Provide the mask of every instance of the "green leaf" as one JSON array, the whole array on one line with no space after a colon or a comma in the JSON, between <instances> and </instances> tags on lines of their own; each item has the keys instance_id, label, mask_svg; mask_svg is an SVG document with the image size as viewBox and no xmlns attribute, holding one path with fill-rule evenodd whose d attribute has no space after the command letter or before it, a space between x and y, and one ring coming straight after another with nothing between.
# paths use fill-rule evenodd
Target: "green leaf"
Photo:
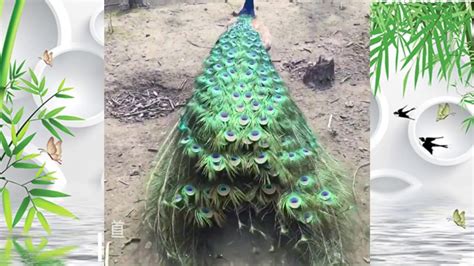
<instances>
[{"instance_id":1,"label":"green leaf","mask_svg":"<svg viewBox=\"0 0 474 266\"><path fill-rule=\"evenodd\" d=\"M24 79L21 79L22 82L30 89L36 92L37 93L39 93L37 86L28 81Z\"/></svg>"},{"instance_id":2,"label":"green leaf","mask_svg":"<svg viewBox=\"0 0 474 266\"><path fill-rule=\"evenodd\" d=\"M50 259L66 256L68 254L73 250L77 248L74 246L67 246L65 247L58 248L56 249L50 250L43 252L36 257L38 261L44 261Z\"/></svg>"},{"instance_id":3,"label":"green leaf","mask_svg":"<svg viewBox=\"0 0 474 266\"><path fill-rule=\"evenodd\" d=\"M18 209L13 222L13 227L15 227L21 219L23 216L30 202L30 198L29 197L25 197L20 205L20 206Z\"/></svg>"},{"instance_id":4,"label":"green leaf","mask_svg":"<svg viewBox=\"0 0 474 266\"><path fill-rule=\"evenodd\" d=\"M56 120L51 118L50 120L49 118L49 122L57 128L65 133L70 135L73 136L75 135L66 127Z\"/></svg>"},{"instance_id":5,"label":"green leaf","mask_svg":"<svg viewBox=\"0 0 474 266\"><path fill-rule=\"evenodd\" d=\"M31 207L26 217L23 229L24 229L23 231L25 234L28 233L32 225L36 212L35 208L33 207Z\"/></svg>"},{"instance_id":6,"label":"green leaf","mask_svg":"<svg viewBox=\"0 0 474 266\"><path fill-rule=\"evenodd\" d=\"M71 99L75 97L65 94L56 94L56 97L66 99Z\"/></svg>"},{"instance_id":7,"label":"green leaf","mask_svg":"<svg viewBox=\"0 0 474 266\"><path fill-rule=\"evenodd\" d=\"M39 114L38 115L38 119L42 119L46 113L47 109L46 108L42 110L41 110Z\"/></svg>"},{"instance_id":8,"label":"green leaf","mask_svg":"<svg viewBox=\"0 0 474 266\"><path fill-rule=\"evenodd\" d=\"M14 124L18 124L18 123L22 117L24 110L23 106L16 114L13 119L12 122Z\"/></svg>"},{"instance_id":9,"label":"green leaf","mask_svg":"<svg viewBox=\"0 0 474 266\"><path fill-rule=\"evenodd\" d=\"M47 119L52 118L58 114L66 108L64 107L59 107L57 108L56 108L47 113L44 118Z\"/></svg>"},{"instance_id":10,"label":"green leaf","mask_svg":"<svg viewBox=\"0 0 474 266\"><path fill-rule=\"evenodd\" d=\"M42 213L41 212L37 212L37 217L40 223L44 229L48 234L51 234L51 230L49 225L46 219Z\"/></svg>"},{"instance_id":11,"label":"green leaf","mask_svg":"<svg viewBox=\"0 0 474 266\"><path fill-rule=\"evenodd\" d=\"M63 89L65 83L65 79L63 79L60 84L58 88L58 92L61 92Z\"/></svg>"},{"instance_id":12,"label":"green leaf","mask_svg":"<svg viewBox=\"0 0 474 266\"><path fill-rule=\"evenodd\" d=\"M15 154L16 154L23 150L32 140L36 134L36 133L33 134L27 137L17 145L14 149L12 153Z\"/></svg>"},{"instance_id":13,"label":"green leaf","mask_svg":"<svg viewBox=\"0 0 474 266\"><path fill-rule=\"evenodd\" d=\"M79 117L66 115L60 115L62 116L57 116L56 118L57 120L74 121L81 121L85 119Z\"/></svg>"},{"instance_id":14,"label":"green leaf","mask_svg":"<svg viewBox=\"0 0 474 266\"><path fill-rule=\"evenodd\" d=\"M17 133L18 139L23 139L24 136L28 130L31 123L30 121L27 121L18 133L18 135Z\"/></svg>"},{"instance_id":15,"label":"green leaf","mask_svg":"<svg viewBox=\"0 0 474 266\"><path fill-rule=\"evenodd\" d=\"M11 124L12 123L9 117L8 117L2 112L0 115L3 121L4 120L7 124Z\"/></svg>"},{"instance_id":16,"label":"green leaf","mask_svg":"<svg viewBox=\"0 0 474 266\"><path fill-rule=\"evenodd\" d=\"M60 206L56 204L41 198L34 198L33 201L37 207L41 208L52 213L56 214L60 216L76 219L77 219L77 217L69 211L63 207Z\"/></svg>"},{"instance_id":17,"label":"green leaf","mask_svg":"<svg viewBox=\"0 0 474 266\"><path fill-rule=\"evenodd\" d=\"M2 145L4 151L7 156L11 157L12 155L12 153L9 147L9 144L6 139L2 131L0 131L0 141Z\"/></svg>"},{"instance_id":18,"label":"green leaf","mask_svg":"<svg viewBox=\"0 0 474 266\"><path fill-rule=\"evenodd\" d=\"M62 139L58 133L53 127L47 120L41 120L42 123L49 132L54 136L60 140L62 140Z\"/></svg>"},{"instance_id":19,"label":"green leaf","mask_svg":"<svg viewBox=\"0 0 474 266\"><path fill-rule=\"evenodd\" d=\"M25 156L21 159L24 161L26 161L31 160L40 156L40 154L30 154Z\"/></svg>"},{"instance_id":20,"label":"green leaf","mask_svg":"<svg viewBox=\"0 0 474 266\"><path fill-rule=\"evenodd\" d=\"M31 163L17 162L13 164L14 169L15 168L26 169L36 169L40 167L39 165Z\"/></svg>"},{"instance_id":21,"label":"green leaf","mask_svg":"<svg viewBox=\"0 0 474 266\"><path fill-rule=\"evenodd\" d=\"M11 231L13 227L12 220L12 214L10 198L10 194L7 188L5 187L3 190L2 194L3 208L5 221L7 228Z\"/></svg>"},{"instance_id":22,"label":"green leaf","mask_svg":"<svg viewBox=\"0 0 474 266\"><path fill-rule=\"evenodd\" d=\"M43 197L69 197L69 195L61 192L51 190L41 189L32 189L31 191L30 189L30 194L34 196Z\"/></svg>"},{"instance_id":23,"label":"green leaf","mask_svg":"<svg viewBox=\"0 0 474 266\"><path fill-rule=\"evenodd\" d=\"M44 180L40 180L34 179L36 180L32 180L31 183L37 185L52 185L55 183L50 181Z\"/></svg>"},{"instance_id":24,"label":"green leaf","mask_svg":"<svg viewBox=\"0 0 474 266\"><path fill-rule=\"evenodd\" d=\"M30 76L32 81L33 81L34 84L38 84L38 80L37 77L32 69L30 67L29 72Z\"/></svg>"}]
</instances>

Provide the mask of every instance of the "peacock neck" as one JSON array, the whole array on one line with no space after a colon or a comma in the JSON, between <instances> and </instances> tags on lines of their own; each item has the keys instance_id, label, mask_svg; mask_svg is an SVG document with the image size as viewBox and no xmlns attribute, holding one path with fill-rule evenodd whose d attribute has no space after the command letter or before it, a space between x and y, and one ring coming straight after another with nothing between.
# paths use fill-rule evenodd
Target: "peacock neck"
<instances>
[{"instance_id":1,"label":"peacock neck","mask_svg":"<svg viewBox=\"0 0 474 266\"><path fill-rule=\"evenodd\" d=\"M240 15L249 15L253 17L255 17L254 6L254 0L246 0L244 5L242 9L239 14Z\"/></svg>"}]
</instances>

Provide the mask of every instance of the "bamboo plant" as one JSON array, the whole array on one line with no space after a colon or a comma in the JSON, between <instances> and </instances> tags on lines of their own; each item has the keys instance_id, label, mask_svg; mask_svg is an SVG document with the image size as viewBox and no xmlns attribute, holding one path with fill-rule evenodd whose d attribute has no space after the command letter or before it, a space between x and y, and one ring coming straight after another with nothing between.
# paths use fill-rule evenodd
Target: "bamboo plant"
<instances>
[{"instance_id":1,"label":"bamboo plant","mask_svg":"<svg viewBox=\"0 0 474 266\"><path fill-rule=\"evenodd\" d=\"M474 42L472 33L473 3L455 3L447 2L425 3L372 3L371 9L370 74L374 81L373 94L379 93L381 89L380 82L383 75L388 79L392 66L396 71L405 70L405 75L403 81L402 94L406 93L408 80L412 79L415 90L420 78L427 76L430 84L434 78L447 81L448 85L455 75L465 87L472 88L472 78L474 70ZM474 117L465 119L464 124L467 130L473 125ZM469 101L464 101L464 104L473 104ZM391 49L395 51L394 59ZM469 59L463 63L463 58Z\"/></svg>"},{"instance_id":2,"label":"bamboo plant","mask_svg":"<svg viewBox=\"0 0 474 266\"><path fill-rule=\"evenodd\" d=\"M3 208L3 220L10 232L16 227L25 216L23 227L23 232L27 234L36 218L48 234L52 232L44 213L48 212L60 216L71 218L78 218L68 210L61 206L46 199L70 196L58 191L50 190L46 187L54 184L56 179L53 172L47 172L44 165L39 165L33 161L40 153L24 154L24 150L29 146L38 132L30 132L30 124L40 122L48 132L60 140L62 133L73 135L69 128L63 125L62 121L73 120L82 120L80 118L63 114L65 107L60 107L49 110L48 104L58 98L74 98L67 93L73 89L66 86L64 80L60 83L53 93L48 94L49 89L46 85L46 77L39 79L31 69L24 70L25 61L19 64L11 61L16 36L26 0L16 0L5 37L0 62L0 141L1 145L0 156L0 191ZM26 114L23 107L17 105L14 101L16 91L23 91L41 98L41 104L31 114ZM7 187L8 184L21 187L24 191L24 198L13 217L10 192ZM32 177L26 182L21 182L17 180L12 172L13 169L28 171ZM3 0L0 0L0 16L3 6ZM13 195L17 197L22 195Z\"/></svg>"}]
</instances>

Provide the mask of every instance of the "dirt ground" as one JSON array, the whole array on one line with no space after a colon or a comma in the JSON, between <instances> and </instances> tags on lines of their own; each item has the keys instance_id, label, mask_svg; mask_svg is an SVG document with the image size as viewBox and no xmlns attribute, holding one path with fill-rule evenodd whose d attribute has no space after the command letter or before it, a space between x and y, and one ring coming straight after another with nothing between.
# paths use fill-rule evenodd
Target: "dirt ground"
<instances>
[{"instance_id":1,"label":"dirt ground","mask_svg":"<svg viewBox=\"0 0 474 266\"><path fill-rule=\"evenodd\" d=\"M302 3L291 3L287 1L257 2L257 13L271 31L273 44L270 53L277 69L290 89L293 98L304 113L310 125L318 135L323 146L347 168L347 182L353 183L353 173L360 167L355 180L355 191L358 203L354 217L362 226L354 225L355 235L349 255L351 265L366 265L369 254L369 168L363 165L369 162L369 113L370 91L368 72L368 17L369 1L363 0L342 7L339 1L306 1ZM131 93L152 89L178 103L187 99L191 94L193 78L200 72L202 63L209 51L232 17L232 11L239 10L242 1L235 0L227 3L189 4L174 4L122 13L110 12L106 14L106 102L125 89ZM151 164L166 133L179 117L179 107L174 112L141 122L122 121L108 114L106 118L106 156L105 197L106 206L105 237L110 242L109 265L157 265L150 238L142 219L145 201L145 189ZM324 91L312 90L304 85L298 69L318 60L319 56L335 59L336 79L332 87ZM124 238L111 238L111 225L113 221L124 223ZM243 265L236 262L228 261L225 265ZM331 130L328 129L328 121L332 114Z\"/></svg>"}]
</instances>

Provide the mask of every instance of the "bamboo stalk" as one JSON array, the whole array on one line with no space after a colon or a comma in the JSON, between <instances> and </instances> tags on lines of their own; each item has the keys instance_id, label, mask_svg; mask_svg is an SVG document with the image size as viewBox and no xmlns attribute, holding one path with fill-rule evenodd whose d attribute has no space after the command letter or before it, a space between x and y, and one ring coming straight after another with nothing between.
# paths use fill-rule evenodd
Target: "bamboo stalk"
<instances>
[{"instance_id":1,"label":"bamboo stalk","mask_svg":"<svg viewBox=\"0 0 474 266\"><path fill-rule=\"evenodd\" d=\"M16 0L15 4L9 24L5 39L3 46L2 56L0 66L0 110L2 110L6 87L8 80L8 75L9 73L11 56L13 51L16 35L23 11L26 0Z\"/></svg>"}]
</instances>

